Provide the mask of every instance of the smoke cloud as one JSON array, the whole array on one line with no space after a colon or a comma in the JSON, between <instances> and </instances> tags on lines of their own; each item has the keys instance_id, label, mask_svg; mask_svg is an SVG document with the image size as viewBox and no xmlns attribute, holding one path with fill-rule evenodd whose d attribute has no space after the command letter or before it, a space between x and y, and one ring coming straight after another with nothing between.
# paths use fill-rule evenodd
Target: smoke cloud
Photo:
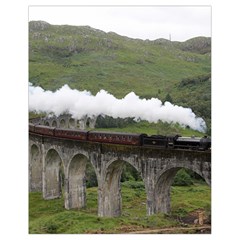
<instances>
[{"instance_id":1,"label":"smoke cloud","mask_svg":"<svg viewBox=\"0 0 240 240\"><path fill-rule=\"evenodd\" d=\"M67 113L71 114L73 118L80 119L84 118L85 116L94 117L92 116L107 115L116 118L125 118L130 117L137 121L140 120L145 120L156 123L160 120L164 122L173 123L178 123L182 126L188 126L193 129L203 132L206 132L206 125L205 121L194 114L190 108L185 108L180 106L174 105L169 102L162 103L159 99L155 98L147 99L141 99L133 92L131 92L121 99L117 99L111 94L104 90L100 90L94 97L88 90L80 91L72 89L67 85L65 85L55 92L50 91L46 91L40 87L34 87L30 82L29 87L29 111L44 112L48 114L52 113L58 116L63 113Z\"/></svg>"}]
</instances>

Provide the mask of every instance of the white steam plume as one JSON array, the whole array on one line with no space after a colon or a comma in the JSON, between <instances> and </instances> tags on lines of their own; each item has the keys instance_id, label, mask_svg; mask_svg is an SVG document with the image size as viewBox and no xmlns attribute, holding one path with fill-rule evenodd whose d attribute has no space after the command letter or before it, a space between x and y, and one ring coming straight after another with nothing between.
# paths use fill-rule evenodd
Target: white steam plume
<instances>
[{"instance_id":1,"label":"white steam plume","mask_svg":"<svg viewBox=\"0 0 240 240\"><path fill-rule=\"evenodd\" d=\"M29 85L29 110L39 112L53 113L57 116L67 112L73 116L73 118L80 119L86 116L93 117L91 116L107 115L115 118L119 117L124 118L130 117L136 120L146 120L149 122L158 122L159 120L170 123L178 123L183 126L188 126L193 129L203 132L206 132L206 124L203 119L196 116L190 108L184 108L180 106L174 105L169 102L162 103L159 99L155 98L147 99L141 99L133 92L131 92L121 99L118 99L104 90L99 91L94 97L89 91L80 91L71 89L68 85L65 85L55 92L43 90L41 87L33 87L31 83Z\"/></svg>"}]
</instances>

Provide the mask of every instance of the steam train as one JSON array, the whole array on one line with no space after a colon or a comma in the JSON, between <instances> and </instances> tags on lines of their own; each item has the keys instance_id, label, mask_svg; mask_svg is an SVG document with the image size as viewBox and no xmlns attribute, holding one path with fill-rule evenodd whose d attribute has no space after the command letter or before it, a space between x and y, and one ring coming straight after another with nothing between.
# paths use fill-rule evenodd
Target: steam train
<instances>
[{"instance_id":1,"label":"steam train","mask_svg":"<svg viewBox=\"0 0 240 240\"><path fill-rule=\"evenodd\" d=\"M29 125L29 132L34 134L54 137L59 138L70 139L74 140L96 142L103 143L118 144L127 145L152 147L161 148L170 148L181 149L198 150L205 151L211 149L211 140L209 137L205 136L201 138L199 137L183 137L179 135L171 136L154 135L150 136L146 134L121 133L113 132L93 131L70 129L58 128L46 126L38 125L31 123Z\"/></svg>"}]
</instances>

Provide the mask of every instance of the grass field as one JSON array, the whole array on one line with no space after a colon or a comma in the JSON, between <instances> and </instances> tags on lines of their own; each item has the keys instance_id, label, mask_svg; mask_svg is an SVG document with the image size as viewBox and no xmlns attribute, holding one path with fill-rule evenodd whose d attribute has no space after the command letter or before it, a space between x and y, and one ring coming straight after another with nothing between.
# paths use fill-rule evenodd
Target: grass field
<instances>
[{"instance_id":1,"label":"grass field","mask_svg":"<svg viewBox=\"0 0 240 240\"><path fill-rule=\"evenodd\" d=\"M139 121L141 122L137 122L130 124L129 124L123 127L109 128L96 128L95 131L107 131L116 132L137 133L145 133L149 135L173 135L192 136L202 137L205 135L204 133L187 128L182 127L178 124L174 124L161 122L155 123L149 123L146 121Z\"/></svg>"},{"instance_id":2,"label":"grass field","mask_svg":"<svg viewBox=\"0 0 240 240\"><path fill-rule=\"evenodd\" d=\"M146 197L143 182L124 182L122 185L122 216L117 218L101 218L97 216L97 188L87 188L87 208L79 210L65 210L63 198L52 200L43 200L41 193L29 193L29 233L41 234L64 233L74 234L85 233L123 233L155 229L180 227L192 225L193 222L186 224L179 220L189 219L200 209L204 211L206 216L209 217L211 213L211 191L208 185L196 183L192 186L186 187L173 186L171 189L172 211L170 215L158 214L151 216L146 216ZM189 230L191 234L193 232Z\"/></svg>"}]
</instances>

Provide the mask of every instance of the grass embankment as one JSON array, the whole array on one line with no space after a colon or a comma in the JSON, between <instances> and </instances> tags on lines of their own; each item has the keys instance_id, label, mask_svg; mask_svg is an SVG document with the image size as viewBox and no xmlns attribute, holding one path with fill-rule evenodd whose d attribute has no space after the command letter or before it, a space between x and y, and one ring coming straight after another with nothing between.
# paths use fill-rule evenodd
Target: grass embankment
<instances>
[{"instance_id":1,"label":"grass embankment","mask_svg":"<svg viewBox=\"0 0 240 240\"><path fill-rule=\"evenodd\" d=\"M97 188L91 188L87 189L87 206L85 209L77 210L68 210L64 209L64 198L52 200L43 200L41 194L42 193L30 193L29 198L29 233L38 233L42 234L47 233L70 233L74 234L81 233L124 233L143 230L167 228L182 226L181 222L178 220L191 215L195 211L199 209L203 209L206 215L210 215L210 207L211 197L210 188L206 185L202 184L198 184L188 187L181 187L175 186L171 188L172 206L172 211L171 215L158 214L151 216L146 216L146 195L143 183L141 182L126 182L122 184L122 216L117 218L101 218L97 216Z\"/></svg>"},{"instance_id":2,"label":"grass embankment","mask_svg":"<svg viewBox=\"0 0 240 240\"><path fill-rule=\"evenodd\" d=\"M201 137L205 135L204 133L187 128L182 127L178 124L165 123L160 121L157 123L150 123L146 121L139 121L141 122L137 122L130 124L129 124L123 127L113 128L97 128L94 130L99 131L107 131L116 132L137 133L145 133L149 135L178 135L176 134L183 136L193 136Z\"/></svg>"}]
</instances>

